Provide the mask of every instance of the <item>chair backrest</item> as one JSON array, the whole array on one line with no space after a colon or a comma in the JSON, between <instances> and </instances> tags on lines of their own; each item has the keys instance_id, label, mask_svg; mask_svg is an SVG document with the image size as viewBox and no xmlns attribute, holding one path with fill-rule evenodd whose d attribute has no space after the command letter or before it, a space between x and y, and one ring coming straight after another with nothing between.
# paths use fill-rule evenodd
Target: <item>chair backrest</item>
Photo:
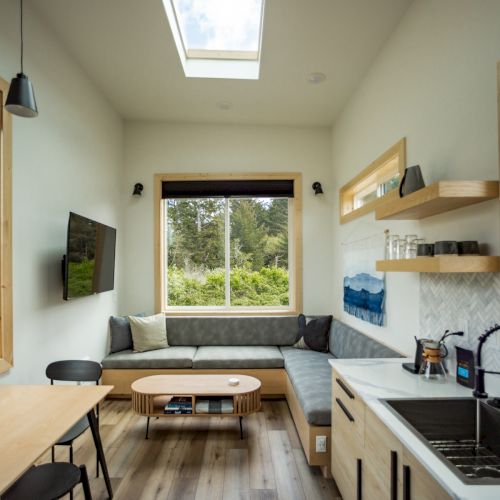
<instances>
[{"instance_id":1,"label":"chair backrest","mask_svg":"<svg viewBox=\"0 0 500 500\"><path fill-rule=\"evenodd\" d=\"M102 367L100 363L88 360L64 360L51 363L46 367L46 375L51 381L52 384L54 380L61 381L86 382L93 382L98 383L102 373Z\"/></svg>"}]
</instances>

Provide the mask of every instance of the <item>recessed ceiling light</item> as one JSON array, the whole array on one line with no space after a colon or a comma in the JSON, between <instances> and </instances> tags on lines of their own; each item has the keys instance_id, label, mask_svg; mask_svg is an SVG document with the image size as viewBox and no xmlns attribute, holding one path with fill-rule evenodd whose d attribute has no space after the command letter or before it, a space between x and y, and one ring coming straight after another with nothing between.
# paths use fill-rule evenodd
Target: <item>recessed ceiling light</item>
<instances>
[{"instance_id":1,"label":"recessed ceiling light","mask_svg":"<svg viewBox=\"0 0 500 500\"><path fill-rule=\"evenodd\" d=\"M232 102L228 101L218 101L216 105L218 109L225 111L232 109L233 105Z\"/></svg>"},{"instance_id":2,"label":"recessed ceiling light","mask_svg":"<svg viewBox=\"0 0 500 500\"><path fill-rule=\"evenodd\" d=\"M316 72L309 74L307 78L308 82L314 84L318 84L324 82L327 78L325 74L320 72Z\"/></svg>"}]
</instances>

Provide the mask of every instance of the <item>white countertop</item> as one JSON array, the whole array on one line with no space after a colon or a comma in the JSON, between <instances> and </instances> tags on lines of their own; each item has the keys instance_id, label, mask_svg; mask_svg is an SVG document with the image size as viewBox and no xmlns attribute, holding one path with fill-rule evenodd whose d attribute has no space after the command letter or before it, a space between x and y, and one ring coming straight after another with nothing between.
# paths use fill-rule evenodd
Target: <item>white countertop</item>
<instances>
[{"instance_id":1,"label":"white countertop","mask_svg":"<svg viewBox=\"0 0 500 500\"><path fill-rule=\"evenodd\" d=\"M332 359L328 361L357 393L369 407L400 440L409 451L418 459L431 475L453 498L467 500L498 500L500 496L500 485L469 485L464 483L409 429L379 400L393 398L459 397L472 397L472 390L459 385L453 377L449 376L446 382L436 382L426 380L422 377L412 374L402 368L401 363L414 361L411 359L395 358L385 359Z\"/></svg>"}]
</instances>

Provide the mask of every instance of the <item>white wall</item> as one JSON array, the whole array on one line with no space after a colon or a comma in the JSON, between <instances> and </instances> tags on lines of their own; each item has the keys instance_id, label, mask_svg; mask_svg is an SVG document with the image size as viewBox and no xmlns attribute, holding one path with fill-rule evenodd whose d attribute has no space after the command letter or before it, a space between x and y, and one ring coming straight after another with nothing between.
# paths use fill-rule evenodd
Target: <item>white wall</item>
<instances>
[{"instance_id":1,"label":"white wall","mask_svg":"<svg viewBox=\"0 0 500 500\"><path fill-rule=\"evenodd\" d=\"M500 59L500 3L496 0L415 0L380 54L334 127L332 137L332 158L335 193L345 183L401 137L407 137L407 165L420 164L427 184L440 179L498 179L496 62ZM431 242L442 239L476 239L489 245L490 253L499 255L499 201L492 201L416 222L383 221L375 223L373 213L341 226L336 218L334 226L333 312L351 325L389 344L409 353L414 351L413 335L418 335L419 307L419 275L415 273L387 273L387 327L372 326L344 313L341 294L343 277L341 242L347 242L388 229L400 235L416 232ZM463 328L459 318L450 328Z\"/></svg>"},{"instance_id":2,"label":"white wall","mask_svg":"<svg viewBox=\"0 0 500 500\"><path fill-rule=\"evenodd\" d=\"M70 210L116 227L118 222L119 175L122 155L122 122L49 30L39 22L31 9L25 6L25 71L33 82L40 114L36 119L13 118L13 243L14 331L14 369L0 376L0 383L46 383L45 366L52 360L85 357L100 360L105 353L108 316L116 311L116 291L67 302L62 301L61 258L65 251L68 214ZM18 1L8 0L0 3L0 75L8 81L18 70Z\"/></svg>"},{"instance_id":3,"label":"white wall","mask_svg":"<svg viewBox=\"0 0 500 500\"><path fill-rule=\"evenodd\" d=\"M331 182L330 131L322 128L260 127L245 126L142 123L133 122L125 125L125 169L122 185L122 208L125 224L124 253L120 294L120 311L125 314L141 311L152 312L154 308L154 270L153 173L238 172L270 172L277 171L302 172L303 176L304 280L304 311L309 314L330 312L332 288L331 277L333 192ZM139 198L131 196L133 184L141 181L144 185L143 197ZM323 196L314 196L311 186L314 181L321 181L325 192Z\"/></svg>"}]
</instances>

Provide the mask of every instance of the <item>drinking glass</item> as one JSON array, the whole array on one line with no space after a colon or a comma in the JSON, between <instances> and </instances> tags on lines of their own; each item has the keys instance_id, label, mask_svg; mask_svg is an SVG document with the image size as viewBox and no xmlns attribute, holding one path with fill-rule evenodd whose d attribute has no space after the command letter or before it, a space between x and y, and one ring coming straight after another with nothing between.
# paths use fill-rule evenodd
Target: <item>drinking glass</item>
<instances>
[{"instance_id":1,"label":"drinking glass","mask_svg":"<svg viewBox=\"0 0 500 500\"><path fill-rule=\"evenodd\" d=\"M387 260L391 260L396 258L395 256L396 252L397 242L399 239L399 235L388 235L387 234L386 239L385 257Z\"/></svg>"}]
</instances>

